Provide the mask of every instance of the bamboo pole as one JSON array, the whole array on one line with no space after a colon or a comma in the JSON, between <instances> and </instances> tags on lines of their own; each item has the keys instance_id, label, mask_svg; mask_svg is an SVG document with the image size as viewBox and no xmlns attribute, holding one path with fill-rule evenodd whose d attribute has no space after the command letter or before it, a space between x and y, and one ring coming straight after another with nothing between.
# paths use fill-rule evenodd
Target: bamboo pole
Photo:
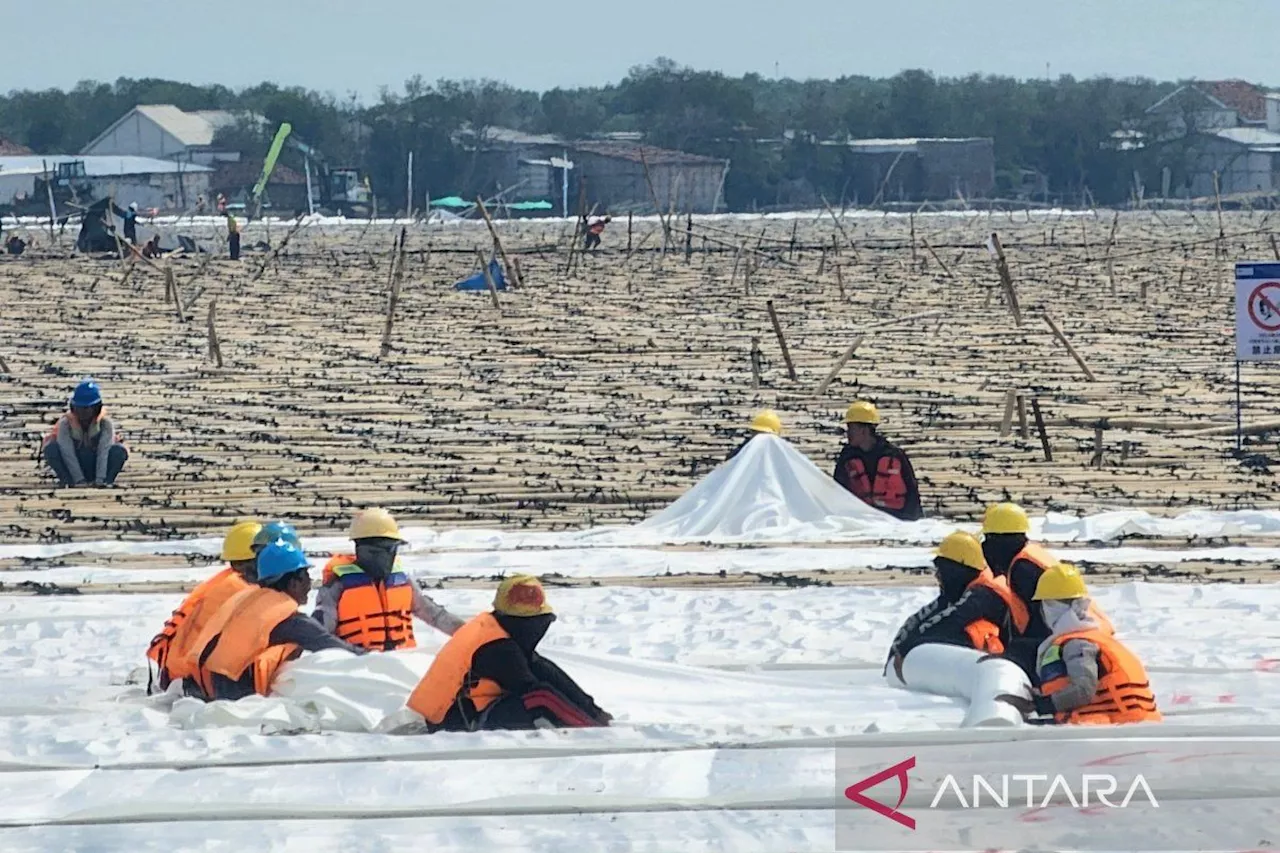
<instances>
[{"instance_id":1,"label":"bamboo pole","mask_svg":"<svg viewBox=\"0 0 1280 853\"><path fill-rule=\"evenodd\" d=\"M214 361L218 368L223 368L223 359L220 347L220 342L216 330L216 299L212 299L209 305L207 321L208 345L208 350L209 358Z\"/></svg>"},{"instance_id":2,"label":"bamboo pole","mask_svg":"<svg viewBox=\"0 0 1280 853\"><path fill-rule=\"evenodd\" d=\"M1042 447L1044 457L1046 462L1052 462L1053 460L1051 448L1041 410L1039 404L1038 398L1032 396L1031 401L1031 405L1036 427Z\"/></svg>"},{"instance_id":3,"label":"bamboo pole","mask_svg":"<svg viewBox=\"0 0 1280 853\"><path fill-rule=\"evenodd\" d=\"M766 307L787 368L789 378L794 381L798 378L786 343L784 335L775 310L773 301L769 299L766 303Z\"/></svg>"},{"instance_id":4,"label":"bamboo pole","mask_svg":"<svg viewBox=\"0 0 1280 853\"><path fill-rule=\"evenodd\" d=\"M482 251L477 248L475 252L480 263L485 282L493 303L494 308L500 312L501 308L497 289L489 268L489 264Z\"/></svg>"},{"instance_id":5,"label":"bamboo pole","mask_svg":"<svg viewBox=\"0 0 1280 853\"><path fill-rule=\"evenodd\" d=\"M511 286L515 288L521 285L517 271L508 258L505 248L498 234L482 198L477 196L476 202L491 235L502 262Z\"/></svg>"},{"instance_id":6,"label":"bamboo pole","mask_svg":"<svg viewBox=\"0 0 1280 853\"><path fill-rule=\"evenodd\" d=\"M391 342L395 313L400 295L406 259L406 249L407 229L402 227L399 237L398 253L393 260L393 271L385 321L380 350L380 355L383 359L390 353L392 346Z\"/></svg>"},{"instance_id":7,"label":"bamboo pole","mask_svg":"<svg viewBox=\"0 0 1280 853\"><path fill-rule=\"evenodd\" d=\"M827 375L818 386L815 393L818 397L824 395L831 384L852 357L863 340L863 336L858 334L835 363Z\"/></svg>"},{"instance_id":8,"label":"bamboo pole","mask_svg":"<svg viewBox=\"0 0 1280 853\"><path fill-rule=\"evenodd\" d=\"M995 250L997 270L1003 286L1009 305L1017 326L1022 326L1022 317L1014 284L1007 262L1004 250L997 233L992 232L991 240Z\"/></svg>"},{"instance_id":9,"label":"bamboo pole","mask_svg":"<svg viewBox=\"0 0 1280 853\"><path fill-rule=\"evenodd\" d=\"M937 253L927 239L922 235L920 239L925 248L942 269L945 274L950 278L954 278L954 275L948 266Z\"/></svg>"},{"instance_id":10,"label":"bamboo pole","mask_svg":"<svg viewBox=\"0 0 1280 853\"><path fill-rule=\"evenodd\" d=\"M1011 431L1011 426L1016 404L1016 391L1009 388L1006 392L1005 405L999 429L999 436L1003 438L1008 436Z\"/></svg>"},{"instance_id":11,"label":"bamboo pole","mask_svg":"<svg viewBox=\"0 0 1280 853\"><path fill-rule=\"evenodd\" d=\"M1030 437L1027 412L1026 399L1024 395L1020 393L1016 396L1017 404L1017 411L1019 422L1019 433L1021 438L1026 439Z\"/></svg>"},{"instance_id":12,"label":"bamboo pole","mask_svg":"<svg viewBox=\"0 0 1280 853\"><path fill-rule=\"evenodd\" d=\"M1045 311L1043 318L1056 338L1085 374L1089 381L1097 381L1095 376L1083 358L1072 345L1049 313Z\"/></svg>"},{"instance_id":13,"label":"bamboo pole","mask_svg":"<svg viewBox=\"0 0 1280 853\"><path fill-rule=\"evenodd\" d=\"M762 354L759 344L759 338L752 336L751 343L750 357L753 382L752 389L759 389L761 385L762 361Z\"/></svg>"}]
</instances>

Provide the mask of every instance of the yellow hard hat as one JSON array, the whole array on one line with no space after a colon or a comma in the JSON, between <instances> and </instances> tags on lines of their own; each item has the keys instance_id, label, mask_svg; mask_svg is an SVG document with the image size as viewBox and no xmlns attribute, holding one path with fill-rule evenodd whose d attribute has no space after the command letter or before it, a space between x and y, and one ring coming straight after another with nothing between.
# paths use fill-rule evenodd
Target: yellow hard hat
<instances>
[{"instance_id":1,"label":"yellow hard hat","mask_svg":"<svg viewBox=\"0 0 1280 853\"><path fill-rule=\"evenodd\" d=\"M1030 528L1027 514L1021 507L1013 503L1000 503L989 506L984 515L982 534L1027 534Z\"/></svg>"},{"instance_id":2,"label":"yellow hard hat","mask_svg":"<svg viewBox=\"0 0 1280 853\"><path fill-rule=\"evenodd\" d=\"M750 430L761 433L768 433L781 437L783 430L781 419L773 409L764 409L755 415L748 426Z\"/></svg>"},{"instance_id":3,"label":"yellow hard hat","mask_svg":"<svg viewBox=\"0 0 1280 853\"><path fill-rule=\"evenodd\" d=\"M1088 591L1080 573L1074 565L1064 562L1059 562L1040 575L1032 600L1072 600L1087 597Z\"/></svg>"},{"instance_id":4,"label":"yellow hard hat","mask_svg":"<svg viewBox=\"0 0 1280 853\"><path fill-rule=\"evenodd\" d=\"M855 402L847 408L845 424L856 424L877 425L881 422L876 406L868 401L859 400Z\"/></svg>"},{"instance_id":5,"label":"yellow hard hat","mask_svg":"<svg viewBox=\"0 0 1280 853\"><path fill-rule=\"evenodd\" d=\"M258 521L252 520L238 522L230 528L225 537L223 542L221 555L222 559L230 562L254 559L255 555L252 546L255 537L262 527Z\"/></svg>"},{"instance_id":6,"label":"yellow hard hat","mask_svg":"<svg viewBox=\"0 0 1280 853\"><path fill-rule=\"evenodd\" d=\"M935 556L947 559L972 569L976 572L981 572L987 568L980 542L974 535L963 531L954 531L944 538L935 552Z\"/></svg>"},{"instance_id":7,"label":"yellow hard hat","mask_svg":"<svg viewBox=\"0 0 1280 853\"><path fill-rule=\"evenodd\" d=\"M545 592L539 579L531 575L519 574L504 579L499 586L494 598L493 609L495 613L517 617L528 617L551 613L553 608L546 602Z\"/></svg>"},{"instance_id":8,"label":"yellow hard hat","mask_svg":"<svg viewBox=\"0 0 1280 853\"><path fill-rule=\"evenodd\" d=\"M357 540L369 538L389 538L404 541L396 522L389 512L385 508L376 507L355 513L350 527L349 535L352 540Z\"/></svg>"}]
</instances>

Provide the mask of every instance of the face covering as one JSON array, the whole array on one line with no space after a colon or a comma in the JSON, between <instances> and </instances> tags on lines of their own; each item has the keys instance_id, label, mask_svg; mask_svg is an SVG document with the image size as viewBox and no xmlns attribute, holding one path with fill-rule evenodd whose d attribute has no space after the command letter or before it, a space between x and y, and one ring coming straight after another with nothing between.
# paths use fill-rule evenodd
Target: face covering
<instances>
[{"instance_id":1,"label":"face covering","mask_svg":"<svg viewBox=\"0 0 1280 853\"><path fill-rule=\"evenodd\" d=\"M398 544L389 544L376 540L366 542L360 542L356 544L356 562L367 574L379 577L384 576L392 571L394 567L398 550Z\"/></svg>"}]
</instances>

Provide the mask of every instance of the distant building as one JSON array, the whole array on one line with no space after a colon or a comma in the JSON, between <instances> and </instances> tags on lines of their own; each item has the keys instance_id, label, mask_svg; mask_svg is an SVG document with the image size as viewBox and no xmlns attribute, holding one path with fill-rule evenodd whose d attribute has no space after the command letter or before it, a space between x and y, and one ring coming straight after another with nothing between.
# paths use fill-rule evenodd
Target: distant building
<instances>
[{"instance_id":1,"label":"distant building","mask_svg":"<svg viewBox=\"0 0 1280 853\"><path fill-rule=\"evenodd\" d=\"M529 134L502 128L490 128L479 139L461 140L476 150L477 172L474 179L488 191L510 190L502 197L512 201L551 201L559 213L567 198L569 214L577 213L580 197L588 210L654 212L656 203L664 212L673 208L679 212L710 213L723 208L723 184L730 165L728 160L643 145L628 138L581 141L566 141L556 136Z\"/></svg>"},{"instance_id":2,"label":"distant building","mask_svg":"<svg viewBox=\"0 0 1280 853\"><path fill-rule=\"evenodd\" d=\"M213 145L215 133L221 128L231 126L243 118L255 121L264 121L258 116L243 116L223 111L204 111L186 112L172 105L139 105L113 123L80 151L86 155L127 155L211 165L218 162L234 162L239 160L239 152L217 150Z\"/></svg>"},{"instance_id":3,"label":"distant building","mask_svg":"<svg viewBox=\"0 0 1280 853\"><path fill-rule=\"evenodd\" d=\"M56 198L78 199L79 205L111 195L121 207L136 202L140 208L164 211L183 211L194 207L196 196L208 193L212 169L203 165L133 156L79 156L57 155L44 157L30 155L26 156L0 156L0 205L17 205L33 203L43 210L48 201L44 188L46 178L54 184Z\"/></svg>"},{"instance_id":4,"label":"distant building","mask_svg":"<svg viewBox=\"0 0 1280 853\"><path fill-rule=\"evenodd\" d=\"M34 152L30 149L22 145L7 138L0 136L0 156L21 156L32 155Z\"/></svg>"},{"instance_id":5,"label":"distant building","mask_svg":"<svg viewBox=\"0 0 1280 853\"><path fill-rule=\"evenodd\" d=\"M307 212L306 178L304 174L277 161L264 191L265 201L275 213ZM264 163L263 157L239 162L219 164L210 181L210 190L215 196L220 193L231 203L246 203L251 196L252 190L260 177ZM315 203L320 205L319 188L315 186Z\"/></svg>"},{"instance_id":6,"label":"distant building","mask_svg":"<svg viewBox=\"0 0 1280 853\"><path fill-rule=\"evenodd\" d=\"M962 196L966 199L989 197L995 186L994 140L990 138L904 138L900 139L859 139L821 144L845 146L849 153L847 163L849 183L845 196L863 205L902 201L948 200Z\"/></svg>"}]
</instances>

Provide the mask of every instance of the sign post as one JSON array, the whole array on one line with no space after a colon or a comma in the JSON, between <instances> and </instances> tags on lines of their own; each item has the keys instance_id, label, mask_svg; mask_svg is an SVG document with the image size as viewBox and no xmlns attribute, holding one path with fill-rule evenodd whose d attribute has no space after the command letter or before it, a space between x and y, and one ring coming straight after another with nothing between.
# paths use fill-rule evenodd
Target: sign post
<instances>
[{"instance_id":1,"label":"sign post","mask_svg":"<svg viewBox=\"0 0 1280 853\"><path fill-rule=\"evenodd\" d=\"M1237 450L1241 450L1243 441L1241 390L1241 362L1280 361L1280 263L1236 263L1236 400Z\"/></svg>"}]
</instances>

